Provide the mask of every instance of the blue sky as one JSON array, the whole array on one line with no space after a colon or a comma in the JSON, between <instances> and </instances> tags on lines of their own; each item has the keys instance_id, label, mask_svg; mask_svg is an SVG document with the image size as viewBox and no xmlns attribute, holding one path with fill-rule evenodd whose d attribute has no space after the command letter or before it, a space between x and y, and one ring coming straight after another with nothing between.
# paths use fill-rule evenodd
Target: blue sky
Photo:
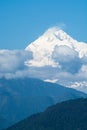
<instances>
[{"instance_id":1,"label":"blue sky","mask_svg":"<svg viewBox=\"0 0 87 130\"><path fill-rule=\"evenodd\" d=\"M46 30L50 27L57 25L62 26L64 31L65 31L69 34L74 38L78 40L78 41L82 41L87 42L87 0L0 0L0 49L24 49L29 43L33 41L39 36Z\"/></svg>"}]
</instances>

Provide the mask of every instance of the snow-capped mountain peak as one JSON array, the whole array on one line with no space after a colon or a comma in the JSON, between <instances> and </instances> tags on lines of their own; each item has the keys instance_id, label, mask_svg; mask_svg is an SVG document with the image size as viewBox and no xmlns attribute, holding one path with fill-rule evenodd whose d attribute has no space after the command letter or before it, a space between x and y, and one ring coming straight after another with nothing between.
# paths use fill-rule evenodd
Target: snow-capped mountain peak
<instances>
[{"instance_id":1,"label":"snow-capped mountain peak","mask_svg":"<svg viewBox=\"0 0 87 130\"><path fill-rule=\"evenodd\" d=\"M58 62L57 64L54 60L53 55L56 50L58 53L58 49L57 51L56 48L61 47L61 53L65 55L69 55L70 52L70 48L73 52L74 50L78 55L78 57L82 58L83 56L87 56L87 44L83 43L84 42L79 42L75 40L70 36L62 30L56 27L54 27L49 29L46 32L36 40L30 44L26 47L26 50L29 50L33 52L33 60L29 61L25 61L27 62L25 64L29 66L35 66L39 67L49 65L55 67L59 67L60 69L60 66ZM68 51L69 49L69 52L66 51Z\"/></svg>"},{"instance_id":2,"label":"snow-capped mountain peak","mask_svg":"<svg viewBox=\"0 0 87 130\"><path fill-rule=\"evenodd\" d=\"M69 39L67 40L72 39L69 35L66 34L68 33L66 33L62 30L56 27L55 27L48 29L44 34L44 36L50 38L51 36L56 38L62 41L62 40Z\"/></svg>"}]
</instances>

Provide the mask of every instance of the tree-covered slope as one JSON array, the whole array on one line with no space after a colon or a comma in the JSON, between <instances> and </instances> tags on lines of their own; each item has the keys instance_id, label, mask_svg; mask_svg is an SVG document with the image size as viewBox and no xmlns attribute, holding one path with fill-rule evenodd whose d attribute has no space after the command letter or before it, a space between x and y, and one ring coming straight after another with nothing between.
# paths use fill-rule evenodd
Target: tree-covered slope
<instances>
[{"instance_id":1,"label":"tree-covered slope","mask_svg":"<svg viewBox=\"0 0 87 130\"><path fill-rule=\"evenodd\" d=\"M50 107L45 111L42 113L37 114L30 117L7 129L8 130L87 130L87 99L75 99L77 100L72 100L63 102Z\"/></svg>"}]
</instances>

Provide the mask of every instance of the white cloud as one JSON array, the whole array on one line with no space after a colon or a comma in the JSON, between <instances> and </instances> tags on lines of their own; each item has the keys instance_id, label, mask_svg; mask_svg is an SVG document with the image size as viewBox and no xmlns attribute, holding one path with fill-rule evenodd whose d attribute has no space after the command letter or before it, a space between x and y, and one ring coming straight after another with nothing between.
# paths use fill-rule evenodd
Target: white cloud
<instances>
[{"instance_id":1,"label":"white cloud","mask_svg":"<svg viewBox=\"0 0 87 130\"><path fill-rule=\"evenodd\" d=\"M87 73L87 65L82 65L81 70L80 68L80 73L83 72L83 73Z\"/></svg>"},{"instance_id":2,"label":"white cloud","mask_svg":"<svg viewBox=\"0 0 87 130\"><path fill-rule=\"evenodd\" d=\"M70 47L63 45L61 46L56 46L53 52L52 57L55 61L56 62L58 62L61 66L61 71L64 71L72 73L77 73L81 67L82 63L81 59L78 57L78 53L73 49L70 48Z\"/></svg>"},{"instance_id":3,"label":"white cloud","mask_svg":"<svg viewBox=\"0 0 87 130\"><path fill-rule=\"evenodd\" d=\"M20 70L24 70L26 67L24 64L25 60L33 58L32 57L32 56L31 52L22 50L0 50L0 77L4 76L7 77L12 77L9 75L12 75L16 73L16 71Z\"/></svg>"},{"instance_id":4,"label":"white cloud","mask_svg":"<svg viewBox=\"0 0 87 130\"><path fill-rule=\"evenodd\" d=\"M28 66L26 66L27 62L28 61L32 59L32 55L31 52L27 51L19 50L15 50L9 51L11 50L6 50L0 51L0 77L12 78L21 77L31 77L40 78L44 80L47 79L51 80L49 79L55 80L53 79L58 79L58 82L63 81L74 81L87 80L87 64L86 57L81 59L79 57L78 59L78 54L73 50L68 47L64 46L59 47L55 46L57 47L55 48L52 56L54 60L54 62L57 66L54 67L50 65L49 67L49 65L42 67L39 65L38 67L32 66L28 64Z\"/></svg>"}]
</instances>

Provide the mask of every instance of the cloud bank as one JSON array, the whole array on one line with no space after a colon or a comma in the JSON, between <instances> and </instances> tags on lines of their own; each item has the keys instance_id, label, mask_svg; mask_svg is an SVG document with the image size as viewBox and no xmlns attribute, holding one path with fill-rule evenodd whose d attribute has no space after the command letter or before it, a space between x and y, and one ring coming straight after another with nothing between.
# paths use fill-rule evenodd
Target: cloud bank
<instances>
[{"instance_id":1,"label":"cloud bank","mask_svg":"<svg viewBox=\"0 0 87 130\"><path fill-rule=\"evenodd\" d=\"M46 79L58 79L58 81L80 81L82 80L87 81L87 57L79 58L77 52L66 46L56 46L53 52L52 57L54 61L57 65L57 63L62 67L57 67L48 66L40 67L26 66L26 61L30 59L31 60L33 56L31 52L30 51L18 50L1 50L0 53L0 77L10 78L14 78L18 77L22 78L23 77L31 77L40 78L45 80Z\"/></svg>"}]
</instances>

